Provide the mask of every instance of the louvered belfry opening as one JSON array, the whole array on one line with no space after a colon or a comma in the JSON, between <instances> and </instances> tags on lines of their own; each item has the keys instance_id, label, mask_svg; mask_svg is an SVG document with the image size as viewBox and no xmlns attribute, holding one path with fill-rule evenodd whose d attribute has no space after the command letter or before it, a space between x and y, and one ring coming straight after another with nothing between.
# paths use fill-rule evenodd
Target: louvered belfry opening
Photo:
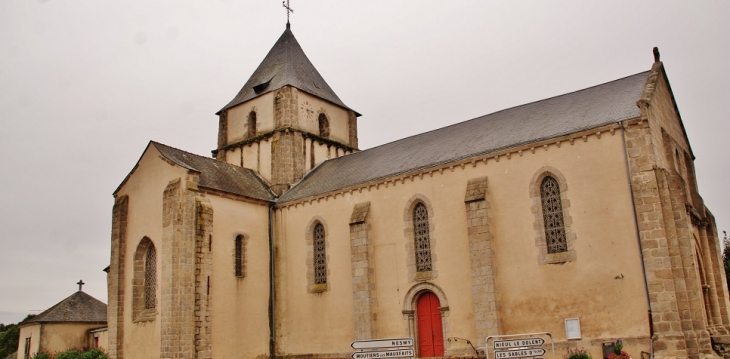
<instances>
[{"instance_id":1,"label":"louvered belfry opening","mask_svg":"<svg viewBox=\"0 0 730 359\"><path fill-rule=\"evenodd\" d=\"M145 308L148 309L155 308L156 290L156 252L155 248L152 244L148 250L146 255L145 264L145 277L144 288Z\"/></svg>"},{"instance_id":2,"label":"louvered belfry opening","mask_svg":"<svg viewBox=\"0 0 730 359\"><path fill-rule=\"evenodd\" d=\"M320 114L318 118L319 126L319 132L320 136L325 137L329 137L330 133L330 128L329 121L327 117L323 112L322 114Z\"/></svg>"},{"instance_id":3,"label":"louvered belfry opening","mask_svg":"<svg viewBox=\"0 0 730 359\"><path fill-rule=\"evenodd\" d=\"M327 282L326 273L326 263L325 240L325 231L323 225L319 222L314 228L314 254L315 284L324 284Z\"/></svg>"},{"instance_id":4,"label":"louvered belfry opening","mask_svg":"<svg viewBox=\"0 0 730 359\"><path fill-rule=\"evenodd\" d=\"M256 136L257 130L257 116L255 111L251 111L248 118L247 127L247 136L248 138L252 138Z\"/></svg>"},{"instance_id":5,"label":"louvered belfry opening","mask_svg":"<svg viewBox=\"0 0 730 359\"><path fill-rule=\"evenodd\" d=\"M238 235L235 240L235 276L239 277L243 276L243 237L240 235Z\"/></svg>"},{"instance_id":6,"label":"louvered belfry opening","mask_svg":"<svg viewBox=\"0 0 730 359\"><path fill-rule=\"evenodd\" d=\"M432 271L430 240L428 213L426 206L422 203L418 203L415 207L413 213L413 222L416 258L417 272Z\"/></svg>"},{"instance_id":7,"label":"louvered belfry opening","mask_svg":"<svg viewBox=\"0 0 730 359\"><path fill-rule=\"evenodd\" d=\"M557 253L567 251L567 245L560 188L558 182L552 177L548 176L543 179L541 186L541 191L542 207L547 248L548 253Z\"/></svg>"}]
</instances>

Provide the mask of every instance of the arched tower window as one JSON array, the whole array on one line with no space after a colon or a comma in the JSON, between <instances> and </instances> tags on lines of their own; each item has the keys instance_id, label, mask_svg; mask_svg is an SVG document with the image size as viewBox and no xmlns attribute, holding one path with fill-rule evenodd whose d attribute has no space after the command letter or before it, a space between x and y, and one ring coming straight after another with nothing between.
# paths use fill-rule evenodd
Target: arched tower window
<instances>
[{"instance_id":1,"label":"arched tower window","mask_svg":"<svg viewBox=\"0 0 730 359\"><path fill-rule=\"evenodd\" d=\"M157 277L156 266L156 251L154 245L150 244L145 257L145 266L144 291L145 309L150 309L155 308L156 298L156 281Z\"/></svg>"},{"instance_id":2,"label":"arched tower window","mask_svg":"<svg viewBox=\"0 0 730 359\"><path fill-rule=\"evenodd\" d=\"M326 262L325 241L325 232L324 227L321 223L317 223L314 228L313 236L314 274L315 284L327 284Z\"/></svg>"},{"instance_id":3,"label":"arched tower window","mask_svg":"<svg viewBox=\"0 0 730 359\"><path fill-rule=\"evenodd\" d=\"M426 207L423 203L418 203L413 210L413 223L415 247L416 267L417 272L432 271L431 251L428 215L428 211Z\"/></svg>"},{"instance_id":4,"label":"arched tower window","mask_svg":"<svg viewBox=\"0 0 730 359\"><path fill-rule=\"evenodd\" d=\"M235 252L234 256L235 260L235 275L238 277L244 277L244 238L242 235L238 235L235 239Z\"/></svg>"},{"instance_id":5,"label":"arched tower window","mask_svg":"<svg viewBox=\"0 0 730 359\"><path fill-rule=\"evenodd\" d=\"M256 123L257 120L255 111L251 111L248 117L247 128L247 137L250 138L255 137L257 132Z\"/></svg>"},{"instance_id":6,"label":"arched tower window","mask_svg":"<svg viewBox=\"0 0 730 359\"><path fill-rule=\"evenodd\" d=\"M329 121L327 117L324 113L321 113L318 118L319 126L319 132L320 136L325 137L329 137L330 133L330 128Z\"/></svg>"},{"instance_id":7,"label":"arched tower window","mask_svg":"<svg viewBox=\"0 0 730 359\"><path fill-rule=\"evenodd\" d=\"M563 215L563 208L561 200L561 191L557 180L550 176L546 176L542 181L540 189L540 193L542 205L545 235L548 253L557 253L567 251L567 243L565 229L565 223Z\"/></svg>"}]
</instances>

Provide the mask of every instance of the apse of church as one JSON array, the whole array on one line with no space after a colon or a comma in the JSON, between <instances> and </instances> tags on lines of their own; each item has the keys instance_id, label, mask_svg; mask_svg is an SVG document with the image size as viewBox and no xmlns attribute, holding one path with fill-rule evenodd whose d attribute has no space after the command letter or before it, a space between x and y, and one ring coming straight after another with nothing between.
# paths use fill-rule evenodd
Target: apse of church
<instances>
[{"instance_id":1,"label":"apse of church","mask_svg":"<svg viewBox=\"0 0 730 359\"><path fill-rule=\"evenodd\" d=\"M109 275L109 351L112 358L350 358L352 340L413 337L417 357L483 357L487 336L550 332L560 353L567 347L585 347L597 358L602 357L602 345L621 337L632 356L707 358L730 342L727 291L714 219L697 191L692 150L658 52L651 70L578 91L484 116L366 150L358 150L357 118L361 115L344 104L311 64L288 27L237 95L219 111L218 143L211 159L151 141L133 170L114 193L111 264ZM581 324L579 333L566 333L567 322Z\"/></svg>"}]
</instances>

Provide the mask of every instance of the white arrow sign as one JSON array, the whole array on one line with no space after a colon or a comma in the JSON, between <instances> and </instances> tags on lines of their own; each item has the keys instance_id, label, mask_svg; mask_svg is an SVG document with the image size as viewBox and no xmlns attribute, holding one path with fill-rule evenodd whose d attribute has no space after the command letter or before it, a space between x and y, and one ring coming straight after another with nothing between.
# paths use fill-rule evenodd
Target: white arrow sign
<instances>
[{"instance_id":1,"label":"white arrow sign","mask_svg":"<svg viewBox=\"0 0 730 359\"><path fill-rule=\"evenodd\" d=\"M509 340L501 340L503 341L495 340L493 343L493 349L501 349L518 348L525 347L542 346L545 342L544 338L535 337L533 338L529 338Z\"/></svg>"},{"instance_id":2,"label":"white arrow sign","mask_svg":"<svg viewBox=\"0 0 730 359\"><path fill-rule=\"evenodd\" d=\"M388 348L409 347L413 347L414 343L413 338L394 338L392 339L386 339L370 340L356 341L351 344L352 349L371 349Z\"/></svg>"},{"instance_id":3,"label":"white arrow sign","mask_svg":"<svg viewBox=\"0 0 730 359\"><path fill-rule=\"evenodd\" d=\"M352 354L351 357L353 359L372 359L395 358L399 358L414 357L415 353L414 349L401 349L399 350L371 351L367 352L357 352Z\"/></svg>"},{"instance_id":4,"label":"white arrow sign","mask_svg":"<svg viewBox=\"0 0 730 359\"><path fill-rule=\"evenodd\" d=\"M495 358L497 359L520 358L524 358L540 356L546 353L545 349L541 348L529 348L525 349L521 349L502 351L495 351Z\"/></svg>"}]
</instances>

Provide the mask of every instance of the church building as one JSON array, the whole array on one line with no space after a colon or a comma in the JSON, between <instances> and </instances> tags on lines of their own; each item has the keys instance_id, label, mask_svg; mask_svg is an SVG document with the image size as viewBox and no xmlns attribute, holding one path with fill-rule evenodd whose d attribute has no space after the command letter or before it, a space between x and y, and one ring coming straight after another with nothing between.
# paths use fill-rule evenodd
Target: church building
<instances>
[{"instance_id":1,"label":"church building","mask_svg":"<svg viewBox=\"0 0 730 359\"><path fill-rule=\"evenodd\" d=\"M603 357L603 346L620 338L633 358L712 358L730 348L730 322L728 294L715 220L698 193L692 150L658 50L649 70L581 90L508 109L365 150L358 149L358 112L343 102L312 65L288 26L237 95L219 111L217 146L208 158L152 141L114 193L108 308L109 355L115 359L174 358L350 358L352 341L385 338L414 338L415 357L484 357L493 337L531 333L551 333L558 358L569 348L585 348L597 359Z\"/></svg>"}]
</instances>

